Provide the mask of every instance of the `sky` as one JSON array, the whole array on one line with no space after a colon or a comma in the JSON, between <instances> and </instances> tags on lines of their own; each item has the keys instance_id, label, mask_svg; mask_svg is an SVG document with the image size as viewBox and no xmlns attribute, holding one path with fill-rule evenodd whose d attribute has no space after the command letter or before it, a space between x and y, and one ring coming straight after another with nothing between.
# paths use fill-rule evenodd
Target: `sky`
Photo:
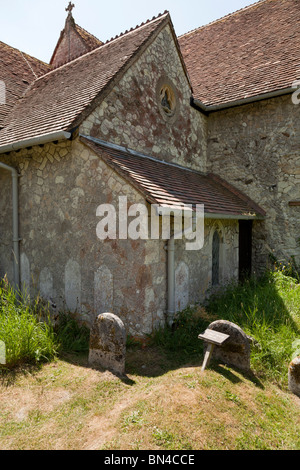
<instances>
[{"instance_id":1,"label":"sky","mask_svg":"<svg viewBox=\"0 0 300 470\"><path fill-rule=\"evenodd\" d=\"M175 29L178 36L256 2L256 0L113 0L109 1L97 0L72 0L75 5L73 12L75 22L104 42L109 39L167 10L170 12ZM70 0L0 0L0 41L5 43L48 63L58 40L60 33L64 26L67 14L65 10Z\"/></svg>"}]
</instances>

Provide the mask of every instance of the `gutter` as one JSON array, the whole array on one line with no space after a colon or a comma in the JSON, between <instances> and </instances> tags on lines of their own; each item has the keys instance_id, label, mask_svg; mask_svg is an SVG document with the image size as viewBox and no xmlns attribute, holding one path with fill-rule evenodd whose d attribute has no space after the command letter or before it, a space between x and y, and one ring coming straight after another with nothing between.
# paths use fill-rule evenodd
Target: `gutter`
<instances>
[{"instance_id":1,"label":"gutter","mask_svg":"<svg viewBox=\"0 0 300 470\"><path fill-rule=\"evenodd\" d=\"M251 97L229 102L224 104L214 105L206 105L201 101L191 96L191 106L201 111L206 114L217 111L235 107L244 105L259 101L281 96L294 93L295 88L290 87L284 89L258 95Z\"/></svg>"},{"instance_id":2,"label":"gutter","mask_svg":"<svg viewBox=\"0 0 300 470\"><path fill-rule=\"evenodd\" d=\"M237 215L225 214L209 213L205 213L204 218L210 220L208 219L228 220L264 220L265 216L258 214L247 214Z\"/></svg>"},{"instance_id":3,"label":"gutter","mask_svg":"<svg viewBox=\"0 0 300 470\"><path fill-rule=\"evenodd\" d=\"M70 139L73 133L62 131L42 135L10 144L0 146L0 154L7 153L25 148L48 143L56 141L62 141Z\"/></svg>"},{"instance_id":4,"label":"gutter","mask_svg":"<svg viewBox=\"0 0 300 470\"><path fill-rule=\"evenodd\" d=\"M14 274L14 280L15 288L19 290L20 286L20 259L19 244L20 240L19 235L18 197L18 179L19 175L16 169L5 164L0 162L0 168L11 172L12 178L12 194L13 216L13 252Z\"/></svg>"}]
</instances>

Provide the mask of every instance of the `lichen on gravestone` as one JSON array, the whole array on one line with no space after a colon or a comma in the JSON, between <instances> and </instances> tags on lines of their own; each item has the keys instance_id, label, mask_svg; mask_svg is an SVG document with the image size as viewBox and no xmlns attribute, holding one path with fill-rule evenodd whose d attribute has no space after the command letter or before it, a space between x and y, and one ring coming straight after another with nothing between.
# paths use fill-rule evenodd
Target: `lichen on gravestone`
<instances>
[{"instance_id":1,"label":"lichen on gravestone","mask_svg":"<svg viewBox=\"0 0 300 470\"><path fill-rule=\"evenodd\" d=\"M114 373L121 375L125 374L126 342L126 332L124 324L119 317L111 313L105 313L98 316L95 321L91 331L89 357L89 364L91 367L109 370Z\"/></svg>"},{"instance_id":2,"label":"lichen on gravestone","mask_svg":"<svg viewBox=\"0 0 300 470\"><path fill-rule=\"evenodd\" d=\"M214 348L213 359L246 371L250 371L250 353L251 351L249 338L243 330L237 325L231 322L223 320L219 320L212 323L208 328L214 331L229 335L230 337L224 344L223 346L218 346Z\"/></svg>"}]
</instances>

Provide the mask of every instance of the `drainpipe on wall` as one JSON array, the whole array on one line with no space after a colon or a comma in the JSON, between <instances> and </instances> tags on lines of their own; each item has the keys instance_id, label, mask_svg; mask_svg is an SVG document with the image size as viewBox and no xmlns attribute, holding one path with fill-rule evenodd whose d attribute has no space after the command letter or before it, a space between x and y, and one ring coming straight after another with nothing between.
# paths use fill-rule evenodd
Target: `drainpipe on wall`
<instances>
[{"instance_id":1,"label":"drainpipe on wall","mask_svg":"<svg viewBox=\"0 0 300 470\"><path fill-rule=\"evenodd\" d=\"M167 319L169 323L172 323L176 312L175 305L175 240L173 235L168 242L167 246L168 256L168 302Z\"/></svg>"},{"instance_id":2,"label":"drainpipe on wall","mask_svg":"<svg viewBox=\"0 0 300 470\"><path fill-rule=\"evenodd\" d=\"M175 276L175 236L176 240L179 235L183 237L193 231L196 221L196 217L194 213L193 216L191 227L174 235L169 239L167 244L165 248L168 253L168 269L167 267L168 272L167 277L168 277L167 281L168 285L168 298L167 319L169 324L171 325L174 319L176 313L175 296L176 283Z\"/></svg>"},{"instance_id":3,"label":"drainpipe on wall","mask_svg":"<svg viewBox=\"0 0 300 470\"><path fill-rule=\"evenodd\" d=\"M18 291L20 287L20 264L19 241L20 243L19 234L19 227L18 204L18 179L19 175L16 169L5 164L0 162L0 168L1 168L10 172L12 176L12 194L13 216L13 239L14 273L14 280L15 287Z\"/></svg>"}]
</instances>

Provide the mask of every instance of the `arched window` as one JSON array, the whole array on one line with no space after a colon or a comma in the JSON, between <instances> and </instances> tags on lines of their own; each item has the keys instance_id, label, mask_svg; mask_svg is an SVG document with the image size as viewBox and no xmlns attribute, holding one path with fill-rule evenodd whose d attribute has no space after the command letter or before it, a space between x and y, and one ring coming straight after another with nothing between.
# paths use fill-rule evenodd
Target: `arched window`
<instances>
[{"instance_id":1,"label":"arched window","mask_svg":"<svg viewBox=\"0 0 300 470\"><path fill-rule=\"evenodd\" d=\"M215 286L219 284L220 278L220 236L217 230L214 233L212 245L212 285Z\"/></svg>"}]
</instances>

